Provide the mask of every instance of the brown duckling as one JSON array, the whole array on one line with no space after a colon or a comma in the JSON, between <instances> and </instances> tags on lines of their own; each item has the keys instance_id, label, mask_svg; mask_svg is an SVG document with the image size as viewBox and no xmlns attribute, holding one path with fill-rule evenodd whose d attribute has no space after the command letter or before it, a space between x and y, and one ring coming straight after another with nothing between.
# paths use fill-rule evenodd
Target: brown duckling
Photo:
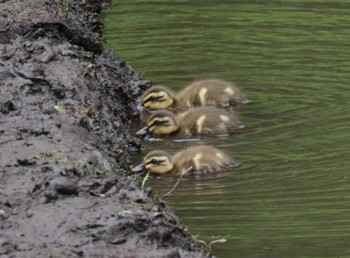
<instances>
[{"instance_id":1,"label":"brown duckling","mask_svg":"<svg viewBox=\"0 0 350 258\"><path fill-rule=\"evenodd\" d=\"M220 150L206 145L201 145L197 146L191 147L178 152L171 156L166 151L156 150L149 152L144 158L142 163L131 170L134 172L139 172L145 169L151 173L162 175L164 174L173 175L181 175L190 172L204 173L213 172L221 172L238 165L233 160Z\"/></svg>"},{"instance_id":2,"label":"brown duckling","mask_svg":"<svg viewBox=\"0 0 350 258\"><path fill-rule=\"evenodd\" d=\"M135 135L144 135L149 132L154 135L161 136L169 135L179 137L190 137L196 135L209 135L207 134L219 135L233 133L237 130L244 127L241 123L236 115L225 110L212 107L193 107L182 113L176 115L170 111L164 110L154 111L147 120L147 126L138 131Z\"/></svg>"},{"instance_id":3,"label":"brown duckling","mask_svg":"<svg viewBox=\"0 0 350 258\"><path fill-rule=\"evenodd\" d=\"M151 110L166 109L175 111L194 106L201 106L212 105L220 107L228 107L249 102L240 89L230 82L218 79L204 79L195 81L177 93L175 93L163 86L154 86L149 89L143 94L142 99L143 105L147 108Z\"/></svg>"}]
</instances>

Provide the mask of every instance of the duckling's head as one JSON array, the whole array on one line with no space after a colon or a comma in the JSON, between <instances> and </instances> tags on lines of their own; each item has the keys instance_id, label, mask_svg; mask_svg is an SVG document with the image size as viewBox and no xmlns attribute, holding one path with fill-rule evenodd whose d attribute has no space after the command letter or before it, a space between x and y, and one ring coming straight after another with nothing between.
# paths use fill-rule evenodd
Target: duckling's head
<instances>
[{"instance_id":1,"label":"duckling's head","mask_svg":"<svg viewBox=\"0 0 350 258\"><path fill-rule=\"evenodd\" d=\"M148 172L156 174L164 174L170 172L173 168L174 166L172 161L168 153L164 151L158 150L154 150L149 153L144 157L143 162L139 165L133 168L132 171L137 172L145 168Z\"/></svg>"},{"instance_id":2,"label":"duckling's head","mask_svg":"<svg viewBox=\"0 0 350 258\"><path fill-rule=\"evenodd\" d=\"M147 121L147 127L143 128L136 133L136 135L144 135L148 132L155 135L168 135L178 130L179 126L178 122L175 115L171 112L166 110L159 110L161 111L156 111L151 114Z\"/></svg>"},{"instance_id":3,"label":"duckling's head","mask_svg":"<svg viewBox=\"0 0 350 258\"><path fill-rule=\"evenodd\" d=\"M149 89L143 94L142 99L143 105L147 108L151 110L166 109L170 108L173 105L174 101L174 97L172 92L166 88L162 86L154 86Z\"/></svg>"}]
</instances>

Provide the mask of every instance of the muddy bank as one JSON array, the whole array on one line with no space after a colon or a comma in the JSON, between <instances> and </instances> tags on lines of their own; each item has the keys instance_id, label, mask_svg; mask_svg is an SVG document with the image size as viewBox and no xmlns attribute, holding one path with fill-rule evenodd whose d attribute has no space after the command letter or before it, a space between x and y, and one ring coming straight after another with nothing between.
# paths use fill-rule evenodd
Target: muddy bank
<instances>
[{"instance_id":1,"label":"muddy bank","mask_svg":"<svg viewBox=\"0 0 350 258\"><path fill-rule=\"evenodd\" d=\"M129 168L132 155L139 150L141 142L128 132L137 118L135 100L151 83L132 70L111 51L103 50L100 39L103 23L100 13L104 3L90 0L81 1L3 0L0 4L0 184L0 257L206 257L210 256L180 223L178 219L162 200L153 199L150 189L140 190L140 178L130 176Z\"/></svg>"}]
</instances>

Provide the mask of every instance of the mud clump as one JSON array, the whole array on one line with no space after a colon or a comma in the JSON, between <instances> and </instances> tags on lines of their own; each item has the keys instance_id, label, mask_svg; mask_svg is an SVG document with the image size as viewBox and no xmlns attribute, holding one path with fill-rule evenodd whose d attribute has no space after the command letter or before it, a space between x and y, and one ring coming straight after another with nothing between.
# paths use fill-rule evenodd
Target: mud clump
<instances>
[{"instance_id":1,"label":"mud clump","mask_svg":"<svg viewBox=\"0 0 350 258\"><path fill-rule=\"evenodd\" d=\"M150 189L140 190L140 180L128 177L132 154L139 149L141 143L130 134L130 128L137 118L136 98L152 84L130 68L112 51L103 50L100 40L103 24L100 12L105 3L91 0L77 1L20 0L8 1L0 1L0 194L0 256L23 257L206 257L210 256L180 223L178 219L163 201L152 198Z\"/></svg>"}]
</instances>

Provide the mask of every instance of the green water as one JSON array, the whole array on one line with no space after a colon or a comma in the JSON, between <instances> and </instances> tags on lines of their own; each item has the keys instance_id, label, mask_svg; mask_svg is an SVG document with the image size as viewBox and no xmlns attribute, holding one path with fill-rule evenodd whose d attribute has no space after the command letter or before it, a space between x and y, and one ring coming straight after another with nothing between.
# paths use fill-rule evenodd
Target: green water
<instances>
[{"instance_id":1,"label":"green water","mask_svg":"<svg viewBox=\"0 0 350 258\"><path fill-rule=\"evenodd\" d=\"M201 142L210 143L224 150L241 164L238 168L220 176L184 180L167 200L191 232L207 242L225 237L226 242L214 244L211 249L214 255L223 257L350 257L350 44L350 0L319 1L283 0L278 1L208 0L162 0L144 1L117 0L113 8L106 11L106 28L105 33L106 47L114 49L128 64L155 84L161 84L177 89L198 78L220 78L237 83L253 102L241 108L241 119L246 126L243 133L234 136L204 138ZM149 183L160 196L168 191L174 183L173 179L153 178ZM176 143L167 141L145 145L148 149L161 148L171 151L193 143Z\"/></svg>"}]
</instances>

